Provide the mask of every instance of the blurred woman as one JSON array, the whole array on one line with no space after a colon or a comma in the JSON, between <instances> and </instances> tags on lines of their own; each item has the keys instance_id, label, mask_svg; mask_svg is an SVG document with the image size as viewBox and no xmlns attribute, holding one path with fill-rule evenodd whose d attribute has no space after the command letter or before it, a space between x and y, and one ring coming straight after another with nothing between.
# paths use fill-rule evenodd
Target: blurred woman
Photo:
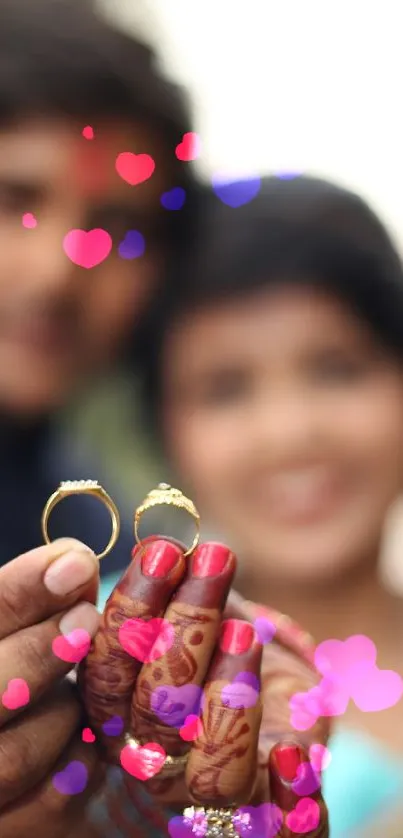
<instances>
[{"instance_id":1,"label":"blurred woman","mask_svg":"<svg viewBox=\"0 0 403 838\"><path fill-rule=\"evenodd\" d=\"M359 197L329 183L305 177L288 180L267 177L255 201L234 210L212 199L195 262L176 299L162 300L144 357L143 375L151 416L158 417L156 430L175 469L215 531L233 545L241 559L238 588L247 598L291 614L320 641L362 636L346 646L326 646L325 665L333 671L332 706L321 704L322 713L341 716L331 750L332 760L324 775L332 832L335 837L381 816L403 792L402 655L403 608L399 598L384 587L379 577L379 558L386 517L403 484L403 274L399 257L381 222ZM309 728L312 701L303 719L298 717L299 696L290 706L300 730ZM380 676L374 660L381 669L393 672Z\"/></svg>"}]
</instances>

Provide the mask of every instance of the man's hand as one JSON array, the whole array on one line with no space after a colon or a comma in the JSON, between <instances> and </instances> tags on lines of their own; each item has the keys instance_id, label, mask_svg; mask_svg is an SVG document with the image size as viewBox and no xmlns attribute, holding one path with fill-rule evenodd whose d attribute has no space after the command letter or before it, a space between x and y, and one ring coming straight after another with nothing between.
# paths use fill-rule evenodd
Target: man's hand
<instances>
[{"instance_id":1,"label":"man's hand","mask_svg":"<svg viewBox=\"0 0 403 838\"><path fill-rule=\"evenodd\" d=\"M61 539L17 558L0 569L0 838L29 838L34 832L44 838L65 838L83 818L86 802L97 786L101 773L94 747L81 739L81 710L75 694L75 686L64 677L75 664L63 662L52 650L52 641L60 635L83 629L93 636L98 626L98 613L93 604L96 599L98 583L98 563L94 554L81 543L71 539ZM81 772L85 789L76 794L54 788L53 778L74 761L82 764ZM18 682L12 684L15 678L23 688L22 696L18 691ZM70 771L74 789L74 765Z\"/></svg>"}]
</instances>

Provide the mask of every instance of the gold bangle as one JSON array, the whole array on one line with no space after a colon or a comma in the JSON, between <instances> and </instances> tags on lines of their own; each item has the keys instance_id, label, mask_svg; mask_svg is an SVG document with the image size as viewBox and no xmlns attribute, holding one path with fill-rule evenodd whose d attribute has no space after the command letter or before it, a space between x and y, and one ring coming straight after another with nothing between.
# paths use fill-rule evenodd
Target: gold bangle
<instances>
[{"instance_id":1,"label":"gold bangle","mask_svg":"<svg viewBox=\"0 0 403 838\"><path fill-rule=\"evenodd\" d=\"M160 483L157 488L151 491L135 512L134 521L134 532L137 543L141 544L141 540L139 534L139 529L140 521L144 513L155 506L162 505L171 505L184 510L192 517L196 524L196 534L191 545L184 554L186 556L190 555L199 543L200 531L200 516L192 500L186 497L181 491L176 489L165 483Z\"/></svg>"},{"instance_id":2,"label":"gold bangle","mask_svg":"<svg viewBox=\"0 0 403 838\"><path fill-rule=\"evenodd\" d=\"M48 533L48 523L51 512L58 503L65 498L71 495L82 494L88 494L93 496L102 502L107 508L111 517L112 527L112 531L110 539L106 547L97 557L100 560L106 556L112 549L115 545L119 536L120 528L120 518L118 510L113 500L100 484L94 480L81 480L77 481L62 481L57 489L49 498L44 508L42 515L42 531L44 539L47 545L51 543Z\"/></svg>"}]
</instances>

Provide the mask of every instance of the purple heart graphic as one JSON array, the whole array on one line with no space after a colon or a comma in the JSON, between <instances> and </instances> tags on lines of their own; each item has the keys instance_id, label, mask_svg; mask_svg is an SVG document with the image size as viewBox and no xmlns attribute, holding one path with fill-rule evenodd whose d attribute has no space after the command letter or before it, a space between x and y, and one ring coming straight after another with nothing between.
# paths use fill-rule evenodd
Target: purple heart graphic
<instances>
[{"instance_id":1,"label":"purple heart graphic","mask_svg":"<svg viewBox=\"0 0 403 838\"><path fill-rule=\"evenodd\" d=\"M233 680L233 683L241 682L250 686L258 692L260 691L260 682L258 677L254 674L250 672L246 671L241 671L243 672L238 673Z\"/></svg>"},{"instance_id":2,"label":"purple heart graphic","mask_svg":"<svg viewBox=\"0 0 403 838\"><path fill-rule=\"evenodd\" d=\"M257 176L246 179L234 181L229 181L219 174L213 176L212 181L213 190L219 199L225 204L233 208L236 208L246 204L253 200L259 192L261 187L261 178Z\"/></svg>"},{"instance_id":3,"label":"purple heart graphic","mask_svg":"<svg viewBox=\"0 0 403 838\"><path fill-rule=\"evenodd\" d=\"M192 715L199 716L203 693L202 689L196 685L188 684L180 687L168 686L159 686L152 692L150 705L153 713L165 724L172 727L180 728L184 726L187 716Z\"/></svg>"},{"instance_id":4,"label":"purple heart graphic","mask_svg":"<svg viewBox=\"0 0 403 838\"><path fill-rule=\"evenodd\" d=\"M138 258L144 254L145 250L145 241L143 235L138 231L132 230L127 232L124 239L120 244L118 250L120 256L124 259L131 259Z\"/></svg>"},{"instance_id":5,"label":"purple heart graphic","mask_svg":"<svg viewBox=\"0 0 403 838\"><path fill-rule=\"evenodd\" d=\"M233 818L235 829L242 838L272 838L276 837L283 823L283 815L281 809L274 804L269 803L265 803L256 807L248 806L238 809Z\"/></svg>"},{"instance_id":6,"label":"purple heart graphic","mask_svg":"<svg viewBox=\"0 0 403 838\"><path fill-rule=\"evenodd\" d=\"M77 761L73 761L68 764L64 770L54 775L52 779L52 783L55 789L60 793L66 795L75 795L83 792L87 785L88 779L88 770L84 763Z\"/></svg>"},{"instance_id":7,"label":"purple heart graphic","mask_svg":"<svg viewBox=\"0 0 403 838\"><path fill-rule=\"evenodd\" d=\"M271 642L276 632L276 627L271 621L264 617L258 617L254 622L254 627L259 639L260 643L265 644Z\"/></svg>"},{"instance_id":8,"label":"purple heart graphic","mask_svg":"<svg viewBox=\"0 0 403 838\"><path fill-rule=\"evenodd\" d=\"M203 838L207 831L207 822L205 817L202 813L198 813L193 810L193 806L184 811L184 815L171 818L168 824L168 831L171 838Z\"/></svg>"},{"instance_id":9,"label":"purple heart graphic","mask_svg":"<svg viewBox=\"0 0 403 838\"><path fill-rule=\"evenodd\" d=\"M102 729L105 734L113 737L120 736L123 731L124 725L123 719L119 716L114 716L102 725Z\"/></svg>"},{"instance_id":10,"label":"purple heart graphic","mask_svg":"<svg viewBox=\"0 0 403 838\"><path fill-rule=\"evenodd\" d=\"M221 695L222 703L232 709L244 709L252 707L256 704L259 696L259 692L254 687L247 683L240 681L236 682L234 681L223 688Z\"/></svg>"},{"instance_id":11,"label":"purple heart graphic","mask_svg":"<svg viewBox=\"0 0 403 838\"><path fill-rule=\"evenodd\" d=\"M186 193L184 189L180 187L176 187L164 193L163 193L160 200L161 204L165 209L170 210L180 210L183 206L185 202L186 198Z\"/></svg>"},{"instance_id":12,"label":"purple heart graphic","mask_svg":"<svg viewBox=\"0 0 403 838\"><path fill-rule=\"evenodd\" d=\"M298 766L296 778L292 785L293 790L299 797L308 797L320 788L321 784L318 774L314 770L311 764L306 761Z\"/></svg>"},{"instance_id":13,"label":"purple heart graphic","mask_svg":"<svg viewBox=\"0 0 403 838\"><path fill-rule=\"evenodd\" d=\"M275 177L279 179L286 180L291 180L295 179L299 177L303 174L301 171L295 171L297 172L291 171L281 171L275 173Z\"/></svg>"}]
</instances>

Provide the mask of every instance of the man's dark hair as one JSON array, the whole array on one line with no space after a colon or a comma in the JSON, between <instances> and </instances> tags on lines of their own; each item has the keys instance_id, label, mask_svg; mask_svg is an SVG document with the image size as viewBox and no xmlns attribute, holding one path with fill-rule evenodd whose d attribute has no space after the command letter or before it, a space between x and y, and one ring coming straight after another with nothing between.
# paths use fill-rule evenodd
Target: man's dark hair
<instances>
[{"instance_id":1,"label":"man's dark hair","mask_svg":"<svg viewBox=\"0 0 403 838\"><path fill-rule=\"evenodd\" d=\"M158 57L148 45L110 24L97 9L92 0L0 0L0 129L33 117L66 117L96 127L97 120L119 119L147 124L160 138L167 151L167 188L182 186L186 192L186 206L179 212L169 212L157 206L162 223L158 225L160 246L166 245L172 259L167 266L168 279L173 280L178 262L190 246L199 203L199 192L190 164L176 160L175 149L183 135L191 130L191 118L186 92L165 77L158 64ZM137 341L141 347L142 330L136 330L133 352L137 352Z\"/></svg>"},{"instance_id":2,"label":"man's dark hair","mask_svg":"<svg viewBox=\"0 0 403 838\"><path fill-rule=\"evenodd\" d=\"M182 90L164 78L158 67L155 54L148 46L110 25L97 10L91 0L0 0L0 125L33 115L63 115L85 120L84 125L93 117L117 117L146 120L165 132L168 141L172 138L172 151L183 133L190 130L190 118L186 98Z\"/></svg>"}]
</instances>

